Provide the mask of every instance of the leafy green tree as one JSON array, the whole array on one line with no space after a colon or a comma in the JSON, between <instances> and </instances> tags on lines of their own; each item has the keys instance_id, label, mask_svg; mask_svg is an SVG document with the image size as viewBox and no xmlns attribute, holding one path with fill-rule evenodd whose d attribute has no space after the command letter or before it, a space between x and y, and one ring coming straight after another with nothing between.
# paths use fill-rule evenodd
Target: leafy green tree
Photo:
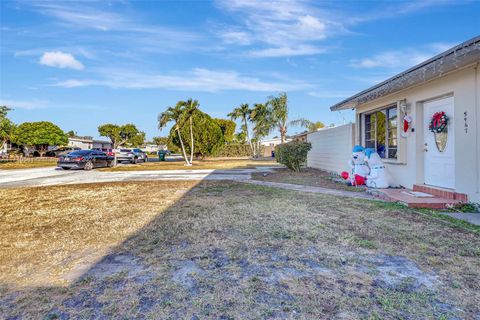
<instances>
[{"instance_id":1,"label":"leafy green tree","mask_svg":"<svg viewBox=\"0 0 480 320\"><path fill-rule=\"evenodd\" d=\"M0 119L6 118L7 113L12 110L12 109L6 106L0 106Z\"/></svg>"},{"instance_id":2,"label":"leafy green tree","mask_svg":"<svg viewBox=\"0 0 480 320\"><path fill-rule=\"evenodd\" d=\"M15 133L16 127L14 123L7 118L5 116L4 118L0 118L0 151L4 149L5 145L10 141L13 141L15 138Z\"/></svg>"},{"instance_id":3,"label":"leafy green tree","mask_svg":"<svg viewBox=\"0 0 480 320\"><path fill-rule=\"evenodd\" d=\"M198 157L203 157L216 154L223 148L224 144L223 134L221 129L211 117L205 113L199 111L194 114L192 119L195 124L193 128L193 135L195 143L195 150L194 154ZM188 139L190 132L188 127L184 126L178 130L173 126L170 132L170 135L173 143L181 148L181 140ZM187 152L191 152L189 145L185 146Z\"/></svg>"},{"instance_id":4,"label":"leafy green tree","mask_svg":"<svg viewBox=\"0 0 480 320\"><path fill-rule=\"evenodd\" d=\"M167 146L169 142L169 138L167 137L153 137L152 141L155 145L160 146L164 145Z\"/></svg>"},{"instance_id":5,"label":"leafy green tree","mask_svg":"<svg viewBox=\"0 0 480 320\"><path fill-rule=\"evenodd\" d=\"M59 146L68 144L68 136L57 126L50 122L43 121L41 122L26 122L19 125L15 131L15 143L27 146L34 146L42 157L48 149L48 146Z\"/></svg>"},{"instance_id":6,"label":"leafy green tree","mask_svg":"<svg viewBox=\"0 0 480 320\"><path fill-rule=\"evenodd\" d=\"M254 154L254 149L249 135L248 122L251 112L251 110L248 104L241 104L240 106L236 108L230 113L227 115L233 120L241 119L242 124L241 128L244 133L245 133L246 139L250 146L252 153L253 156Z\"/></svg>"},{"instance_id":7,"label":"leafy green tree","mask_svg":"<svg viewBox=\"0 0 480 320\"><path fill-rule=\"evenodd\" d=\"M233 138L233 142L236 142L242 144L246 144L247 142L246 135L244 131L243 130L235 134Z\"/></svg>"},{"instance_id":8,"label":"leafy green tree","mask_svg":"<svg viewBox=\"0 0 480 320\"><path fill-rule=\"evenodd\" d=\"M115 149L122 145L137 146L143 144L145 137L145 133L138 130L134 124L117 125L115 124L104 124L98 127L98 129L100 136L108 137L112 141L113 149Z\"/></svg>"},{"instance_id":9,"label":"leafy green tree","mask_svg":"<svg viewBox=\"0 0 480 320\"><path fill-rule=\"evenodd\" d=\"M255 157L260 156L260 143L261 139L267 136L271 130L274 124L272 117L272 110L265 104L255 104L250 116L250 120L252 121L254 127L253 128L254 139L256 142L255 153Z\"/></svg>"},{"instance_id":10,"label":"leafy green tree","mask_svg":"<svg viewBox=\"0 0 480 320\"><path fill-rule=\"evenodd\" d=\"M287 126L288 120L288 99L286 93L280 93L278 97L270 96L267 104L271 110L271 114L272 128L277 128L280 132L280 137L283 144L286 140Z\"/></svg>"},{"instance_id":11,"label":"leafy green tree","mask_svg":"<svg viewBox=\"0 0 480 320\"><path fill-rule=\"evenodd\" d=\"M223 134L224 140L227 143L231 143L234 139L236 124L234 121L226 119L215 118L213 119L221 129Z\"/></svg>"},{"instance_id":12,"label":"leafy green tree","mask_svg":"<svg viewBox=\"0 0 480 320\"><path fill-rule=\"evenodd\" d=\"M188 158L186 153L184 144L183 142L184 138L182 137L183 133L181 135L180 131L182 127L184 120L184 110L181 101L173 107L168 107L166 111L162 112L158 117L158 128L161 130L166 127L168 123L173 121L174 124L170 132L170 138L173 142L173 136L176 136L171 132L173 131L177 133L178 140L178 144L176 143L181 149L187 166L191 166L191 163Z\"/></svg>"},{"instance_id":13,"label":"leafy green tree","mask_svg":"<svg viewBox=\"0 0 480 320\"><path fill-rule=\"evenodd\" d=\"M75 131L71 130L67 132L66 131L66 135L70 138L78 136L77 135L77 133Z\"/></svg>"}]
</instances>

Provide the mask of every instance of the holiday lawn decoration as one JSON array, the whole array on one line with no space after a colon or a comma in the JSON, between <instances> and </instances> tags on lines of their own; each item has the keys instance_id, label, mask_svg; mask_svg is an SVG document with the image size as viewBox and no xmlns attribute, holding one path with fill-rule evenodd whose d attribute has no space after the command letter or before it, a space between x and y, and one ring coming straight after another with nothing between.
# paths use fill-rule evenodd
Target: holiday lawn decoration
<instances>
[{"instance_id":1,"label":"holiday lawn decoration","mask_svg":"<svg viewBox=\"0 0 480 320\"><path fill-rule=\"evenodd\" d=\"M448 122L448 118L445 113L446 112L440 111L442 112L436 112L432 117L431 122L430 120L429 130L433 132L434 133L440 133L444 131L447 127Z\"/></svg>"},{"instance_id":2,"label":"holiday lawn decoration","mask_svg":"<svg viewBox=\"0 0 480 320\"><path fill-rule=\"evenodd\" d=\"M449 118L443 111L434 113L430 122L429 129L434 135L436 146L439 152L443 152L446 148L448 133L447 127Z\"/></svg>"},{"instance_id":3,"label":"holiday lawn decoration","mask_svg":"<svg viewBox=\"0 0 480 320\"><path fill-rule=\"evenodd\" d=\"M366 176L368 175L370 171L366 161L365 160L365 150L363 146L355 145L352 151L352 157L348 162L351 169L351 175L347 172L342 172L342 176L345 180L349 180L349 184L355 186L360 185L364 185Z\"/></svg>"},{"instance_id":4,"label":"holiday lawn decoration","mask_svg":"<svg viewBox=\"0 0 480 320\"><path fill-rule=\"evenodd\" d=\"M405 113L404 117L403 118L403 125L402 129L401 134L402 137L406 138L408 137L411 126L411 124L413 120L413 118Z\"/></svg>"}]
</instances>

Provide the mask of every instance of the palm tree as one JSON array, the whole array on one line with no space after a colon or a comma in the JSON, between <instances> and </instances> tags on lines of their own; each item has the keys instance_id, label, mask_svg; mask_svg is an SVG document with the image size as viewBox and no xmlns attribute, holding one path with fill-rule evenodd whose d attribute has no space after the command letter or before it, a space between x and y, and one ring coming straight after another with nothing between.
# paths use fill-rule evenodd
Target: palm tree
<instances>
[{"instance_id":1,"label":"palm tree","mask_svg":"<svg viewBox=\"0 0 480 320\"><path fill-rule=\"evenodd\" d=\"M280 93L278 97L271 96L267 102L267 104L271 109L271 115L273 126L278 128L280 132L281 141L283 144L286 140L287 127L288 117L288 101L286 93Z\"/></svg>"},{"instance_id":2,"label":"palm tree","mask_svg":"<svg viewBox=\"0 0 480 320\"><path fill-rule=\"evenodd\" d=\"M197 100L188 99L185 103L185 101L181 101L179 102L184 108L184 119L185 121L189 120L190 136L191 140L190 145L190 154L190 163L193 163L194 147L193 126L193 119L194 115L198 112L199 108L199 104Z\"/></svg>"},{"instance_id":3,"label":"palm tree","mask_svg":"<svg viewBox=\"0 0 480 320\"><path fill-rule=\"evenodd\" d=\"M323 123L320 121L318 121L314 122L307 119L301 118L299 119L290 121L289 124L290 125L294 126L298 126L306 128L309 132L313 132L325 127L324 123Z\"/></svg>"},{"instance_id":4,"label":"palm tree","mask_svg":"<svg viewBox=\"0 0 480 320\"><path fill-rule=\"evenodd\" d=\"M241 119L242 123L242 129L245 133L246 134L247 142L249 143L252 153L252 155L254 155L254 151L252 143L250 139L247 121L248 121L249 118L252 111L251 110L248 104L241 104L239 107L235 108L232 112L228 114L228 118L229 117L233 120Z\"/></svg>"},{"instance_id":5,"label":"palm tree","mask_svg":"<svg viewBox=\"0 0 480 320\"><path fill-rule=\"evenodd\" d=\"M183 109L181 102L178 102L175 107L168 107L166 111L158 115L158 127L161 131L169 122L174 121L174 127L177 132L181 146L182 152L187 166L191 166L191 165L186 154L185 149L181 135L180 131L180 127L183 122L185 113L184 107Z\"/></svg>"},{"instance_id":6,"label":"palm tree","mask_svg":"<svg viewBox=\"0 0 480 320\"><path fill-rule=\"evenodd\" d=\"M255 104L250 115L250 119L254 126L253 130L254 138L257 144L255 152L255 156L259 156L260 148L260 143L261 139L268 135L274 125L272 121L272 116L271 111L266 104Z\"/></svg>"}]
</instances>

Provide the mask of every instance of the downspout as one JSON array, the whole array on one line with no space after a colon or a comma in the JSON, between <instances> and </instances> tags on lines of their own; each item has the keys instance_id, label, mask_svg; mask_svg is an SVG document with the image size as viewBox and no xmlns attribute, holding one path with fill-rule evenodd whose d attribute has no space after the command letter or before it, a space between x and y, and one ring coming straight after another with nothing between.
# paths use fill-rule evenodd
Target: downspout
<instances>
[{"instance_id":1,"label":"downspout","mask_svg":"<svg viewBox=\"0 0 480 320\"><path fill-rule=\"evenodd\" d=\"M479 103L480 97L479 84L480 86L479 79L479 74L478 69L479 65L478 61L474 69L475 69L475 105L474 112L475 130L476 152L476 172L477 176L476 183L476 194L480 193L480 140L479 136L480 136L480 118L479 110L480 108Z\"/></svg>"}]
</instances>

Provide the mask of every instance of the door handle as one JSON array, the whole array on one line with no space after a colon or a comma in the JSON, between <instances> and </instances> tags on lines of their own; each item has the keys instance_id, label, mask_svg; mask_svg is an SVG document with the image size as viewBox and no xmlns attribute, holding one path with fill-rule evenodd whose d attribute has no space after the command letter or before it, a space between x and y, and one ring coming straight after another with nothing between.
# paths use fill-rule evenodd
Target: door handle
<instances>
[{"instance_id":1,"label":"door handle","mask_svg":"<svg viewBox=\"0 0 480 320\"><path fill-rule=\"evenodd\" d=\"M428 152L428 145L426 142L424 145L423 151L424 149L424 152Z\"/></svg>"}]
</instances>

